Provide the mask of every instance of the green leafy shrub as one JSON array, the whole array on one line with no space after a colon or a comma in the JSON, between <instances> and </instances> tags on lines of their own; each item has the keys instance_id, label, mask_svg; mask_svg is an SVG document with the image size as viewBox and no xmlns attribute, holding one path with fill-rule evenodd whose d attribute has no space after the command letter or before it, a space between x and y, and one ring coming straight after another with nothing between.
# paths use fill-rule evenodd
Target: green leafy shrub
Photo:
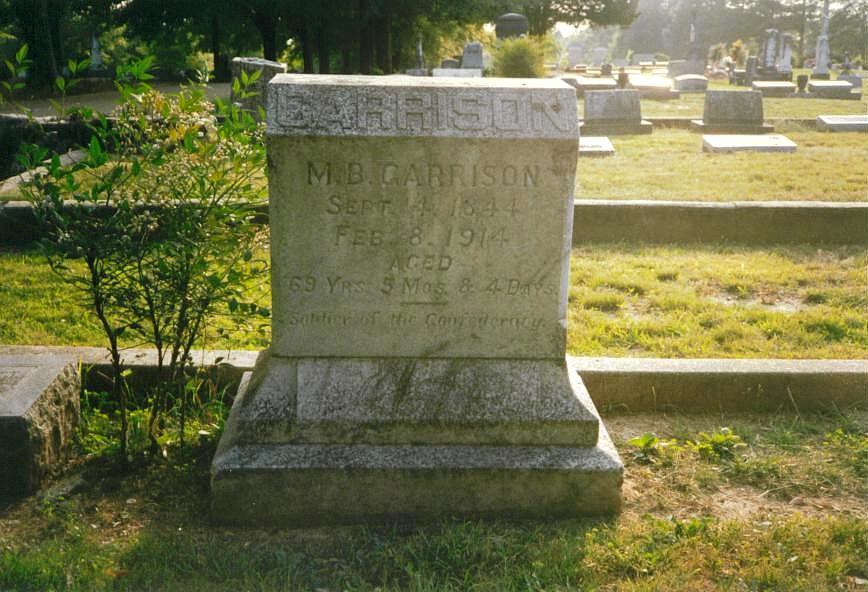
<instances>
[{"instance_id":1,"label":"green leafy shrub","mask_svg":"<svg viewBox=\"0 0 868 592\"><path fill-rule=\"evenodd\" d=\"M544 76L544 48L536 41L527 37L505 39L497 45L494 52L494 68L496 76L515 78L535 78Z\"/></svg>"},{"instance_id":2,"label":"green leafy shrub","mask_svg":"<svg viewBox=\"0 0 868 592\"><path fill-rule=\"evenodd\" d=\"M259 227L253 224L257 206L265 201L263 127L248 114L226 104L216 110L197 85L183 88L177 95L165 95L146 88L147 62L121 69L118 83L125 100L116 111L112 125L103 116L95 126L84 161L65 167L54 154L46 171L21 189L34 206L42 232L41 247L54 272L84 296L107 338L113 369L113 400L117 400L121 426L119 448L123 460L128 458L130 394L125 390L120 341L125 337L149 343L156 349L158 371L162 380L149 398L145 430L154 452L160 448L165 416L177 405L180 437L184 437L188 406L199 390L191 387L192 350L205 334L207 320L217 313L266 316L268 311L247 300L244 287L254 276L265 280L264 263L252 260ZM46 159L48 150L30 145L20 159L30 168ZM71 260L83 261L84 265L66 265Z\"/></svg>"},{"instance_id":3,"label":"green leafy shrub","mask_svg":"<svg viewBox=\"0 0 868 592\"><path fill-rule=\"evenodd\" d=\"M737 450L746 446L740 437L732 432L730 428L725 427L711 434L704 432L699 432L697 441L691 444L692 448L698 453L701 458L709 462L714 462L729 461L735 458Z\"/></svg>"}]
</instances>

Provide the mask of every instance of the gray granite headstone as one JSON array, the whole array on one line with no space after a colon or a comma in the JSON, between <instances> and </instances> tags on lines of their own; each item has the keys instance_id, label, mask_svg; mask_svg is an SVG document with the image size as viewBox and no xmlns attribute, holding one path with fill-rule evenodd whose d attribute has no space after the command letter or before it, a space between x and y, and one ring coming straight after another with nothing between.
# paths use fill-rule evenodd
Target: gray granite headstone
<instances>
[{"instance_id":1,"label":"gray granite headstone","mask_svg":"<svg viewBox=\"0 0 868 592\"><path fill-rule=\"evenodd\" d=\"M584 110L582 130L583 135L600 136L619 134L643 134L652 133L652 123L642 120L640 96L638 91L630 89L588 91L584 93Z\"/></svg>"},{"instance_id":2,"label":"gray granite headstone","mask_svg":"<svg viewBox=\"0 0 868 592\"><path fill-rule=\"evenodd\" d=\"M868 132L868 115L821 115L816 118L816 127L819 131L842 132Z\"/></svg>"},{"instance_id":3,"label":"gray granite headstone","mask_svg":"<svg viewBox=\"0 0 868 592\"><path fill-rule=\"evenodd\" d=\"M231 93L230 100L239 103L243 109L257 113L260 106L264 108L267 103L267 95L268 89L267 84L271 78L277 74L286 72L286 65L281 63L254 57L234 57L231 63L231 75L233 79L240 79L244 71L249 77L256 72L261 72L257 81L248 88L248 92L252 92L256 94L249 97L239 97L234 94L234 87Z\"/></svg>"},{"instance_id":4,"label":"gray granite headstone","mask_svg":"<svg viewBox=\"0 0 868 592\"><path fill-rule=\"evenodd\" d=\"M461 67L460 61L456 59L449 58L441 61L440 68L445 69L457 69Z\"/></svg>"},{"instance_id":5,"label":"gray granite headstone","mask_svg":"<svg viewBox=\"0 0 868 592\"><path fill-rule=\"evenodd\" d=\"M694 74L684 74L674 78L673 83L675 89L681 92L691 93L698 92L705 92L708 87L708 79L706 76Z\"/></svg>"},{"instance_id":6,"label":"gray granite headstone","mask_svg":"<svg viewBox=\"0 0 868 592\"><path fill-rule=\"evenodd\" d=\"M521 14L515 13L506 13L496 18L495 23L495 34L497 39L505 39L515 37L519 37L528 33L529 27L529 23L527 17Z\"/></svg>"},{"instance_id":7,"label":"gray granite headstone","mask_svg":"<svg viewBox=\"0 0 868 592\"><path fill-rule=\"evenodd\" d=\"M481 42L468 42L463 49L463 54L461 62L461 67L471 69L484 69L483 48Z\"/></svg>"},{"instance_id":8,"label":"gray granite headstone","mask_svg":"<svg viewBox=\"0 0 868 592\"><path fill-rule=\"evenodd\" d=\"M819 98L834 99L844 99L859 98L852 93L853 86L850 82L843 80L810 80L808 83L808 91L814 96Z\"/></svg>"},{"instance_id":9,"label":"gray granite headstone","mask_svg":"<svg viewBox=\"0 0 868 592\"><path fill-rule=\"evenodd\" d=\"M741 134L768 133L774 131L773 126L764 124L763 105L763 97L760 91L708 90L705 95L703 119L691 121L690 126L692 130L713 134Z\"/></svg>"},{"instance_id":10,"label":"gray granite headstone","mask_svg":"<svg viewBox=\"0 0 868 592\"><path fill-rule=\"evenodd\" d=\"M232 524L290 525L391 520L439 519L445 516L551 517L610 512L619 506L622 467L581 381L565 361L566 311L578 134L574 90L559 80L537 80L278 75L271 83L267 130L272 267L273 341L235 401L212 468L212 510L215 521Z\"/></svg>"},{"instance_id":11,"label":"gray granite headstone","mask_svg":"<svg viewBox=\"0 0 868 592\"><path fill-rule=\"evenodd\" d=\"M580 45L572 44L567 47L567 59L568 67L573 67L584 62L584 48Z\"/></svg>"},{"instance_id":12,"label":"gray granite headstone","mask_svg":"<svg viewBox=\"0 0 868 592\"><path fill-rule=\"evenodd\" d=\"M0 355L0 497L28 494L37 489L46 475L62 461L79 419L80 393L81 385L75 360L70 357L43 355Z\"/></svg>"}]
</instances>

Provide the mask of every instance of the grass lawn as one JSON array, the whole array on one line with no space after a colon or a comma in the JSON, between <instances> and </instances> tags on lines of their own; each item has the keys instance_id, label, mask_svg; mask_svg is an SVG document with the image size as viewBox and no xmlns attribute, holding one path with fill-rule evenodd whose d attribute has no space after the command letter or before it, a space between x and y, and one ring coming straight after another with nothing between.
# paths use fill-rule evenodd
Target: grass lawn
<instances>
[{"instance_id":1,"label":"grass lawn","mask_svg":"<svg viewBox=\"0 0 868 592\"><path fill-rule=\"evenodd\" d=\"M868 352L868 295L865 290L868 255L864 248L791 246L765 249L716 246L644 246L614 244L583 247L573 251L569 311L568 352L575 355L697 357L864 358ZM79 296L57 280L37 251L0 250L0 306L6 313L0 317L0 344L102 345L103 337L84 309ZM218 317L210 326L211 334L203 345L207 348L261 349L269 343L268 319L253 319L241 326ZM269 302L268 276L248 288L263 305ZM216 328L224 329L224 335L216 335Z\"/></svg>"},{"instance_id":2,"label":"grass lawn","mask_svg":"<svg viewBox=\"0 0 868 592\"><path fill-rule=\"evenodd\" d=\"M490 523L447 521L427 526L269 530L215 528L208 524L208 467L216 437L207 437L183 455L171 448L167 460L138 465L124 474L99 453L76 458L67 473L83 478L72 494L34 497L0 507L0 590L41 590L208 590L605 590L609 591L784 590L790 591L859 590L868 574L864 552L868 543L868 513L865 506L868 447L864 411L826 415L723 416L609 416L607 422L626 464L622 513L616 517L543 523ZM638 448L627 441L653 429L665 442ZM741 442L720 429L727 425ZM712 447L702 432L716 437Z\"/></svg>"},{"instance_id":3,"label":"grass lawn","mask_svg":"<svg viewBox=\"0 0 868 592\"><path fill-rule=\"evenodd\" d=\"M648 136L610 136L617 154L606 158L581 158L577 166L576 198L727 201L800 200L841 201L868 201L868 135L859 133L826 133L809 130L793 123L777 127L798 145L796 153L750 153L718 154L702 153L702 134L676 129L658 129Z\"/></svg>"}]
</instances>

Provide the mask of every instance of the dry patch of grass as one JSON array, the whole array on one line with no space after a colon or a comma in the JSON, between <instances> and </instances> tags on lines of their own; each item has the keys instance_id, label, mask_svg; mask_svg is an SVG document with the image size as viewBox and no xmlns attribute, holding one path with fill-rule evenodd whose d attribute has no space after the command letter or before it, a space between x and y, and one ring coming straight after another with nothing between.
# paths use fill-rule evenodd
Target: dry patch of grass
<instances>
[{"instance_id":1,"label":"dry patch of grass","mask_svg":"<svg viewBox=\"0 0 868 592\"><path fill-rule=\"evenodd\" d=\"M868 252L860 247L819 248L808 246L791 246L766 249L712 246L640 246L616 244L587 246L572 250L569 300L568 352L577 355L685 357L864 358L868 352L868 295L865 288Z\"/></svg>"},{"instance_id":2,"label":"dry patch of grass","mask_svg":"<svg viewBox=\"0 0 868 592\"><path fill-rule=\"evenodd\" d=\"M80 458L73 472L83 476L83 486L64 496L28 499L0 508L0 589L23 590L436 590L674 590L813 590L855 589L868 574L864 553L867 544L864 462L868 441L864 412L823 416L714 416L652 415L608 417L607 423L626 462L623 513L609 519L532 523L444 521L430 526L363 528L355 527L284 530L223 529L207 525L208 467L215 440L209 439L182 454L172 450L167 461L138 466L122 474L105 458ZM701 433L719 433L723 424L744 444L730 460L703 459L684 443L702 440ZM639 460L629 440L650 430L681 443L680 451L670 446L653 464ZM746 478L732 467L761 459L799 489L770 491L767 483Z\"/></svg>"},{"instance_id":3,"label":"dry patch of grass","mask_svg":"<svg viewBox=\"0 0 868 592\"><path fill-rule=\"evenodd\" d=\"M811 131L794 124L777 127L799 146L796 153L749 153L717 154L703 153L701 135L684 130L659 129L649 136L610 136L616 151L614 156L603 159L580 159L577 171L576 198L733 201L756 201L773 200L868 201L868 140L864 134L854 133L835 134Z\"/></svg>"}]
</instances>

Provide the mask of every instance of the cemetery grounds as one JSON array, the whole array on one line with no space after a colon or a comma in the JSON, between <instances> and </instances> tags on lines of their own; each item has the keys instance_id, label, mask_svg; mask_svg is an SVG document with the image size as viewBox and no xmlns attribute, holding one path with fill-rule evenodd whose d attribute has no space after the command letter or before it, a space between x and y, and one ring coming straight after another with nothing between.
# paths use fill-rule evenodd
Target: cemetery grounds
<instances>
[{"instance_id":1,"label":"cemetery grounds","mask_svg":"<svg viewBox=\"0 0 868 592\"><path fill-rule=\"evenodd\" d=\"M111 418L101 410L99 393L88 393L83 402L84 421L70 465L43 493L0 508L0 590L230 590L245 589L398 590L516 590L539 589L642 590L867 590L868 416L863 409L803 410L792 404L770 413L633 412L627 408L600 409L626 465L622 513L615 518L554 523L456 522L401 527L262 530L214 528L208 524L208 469L230 401L219 393L196 413L186 445L167 441L163 460L139 456L126 472L118 472L110 439ZM575 247L571 265L568 354L588 356L714 358L865 358L868 351L868 255L863 247L815 245L755 247L687 244L660 246L616 242ZM617 155L610 159L582 159L578 168L576 197L616 199L865 201L868 197L868 144L861 134L820 134L789 122L778 127L800 145L796 155L709 155L699 152L699 134L658 128L651 136L614 138ZM81 302L59 282L34 248L4 248L0 254L0 344L102 346L98 328L88 320ZM241 327L216 317L203 348L260 349L269 342L267 319ZM866 102L834 101L836 112L817 101L796 101L780 107L767 98L767 118L811 118L820 113L865 113ZM690 95L668 104L643 101L644 116L697 107ZM248 286L264 305L269 301L267 276ZM256 256L267 260L266 244Z\"/></svg>"}]
</instances>

